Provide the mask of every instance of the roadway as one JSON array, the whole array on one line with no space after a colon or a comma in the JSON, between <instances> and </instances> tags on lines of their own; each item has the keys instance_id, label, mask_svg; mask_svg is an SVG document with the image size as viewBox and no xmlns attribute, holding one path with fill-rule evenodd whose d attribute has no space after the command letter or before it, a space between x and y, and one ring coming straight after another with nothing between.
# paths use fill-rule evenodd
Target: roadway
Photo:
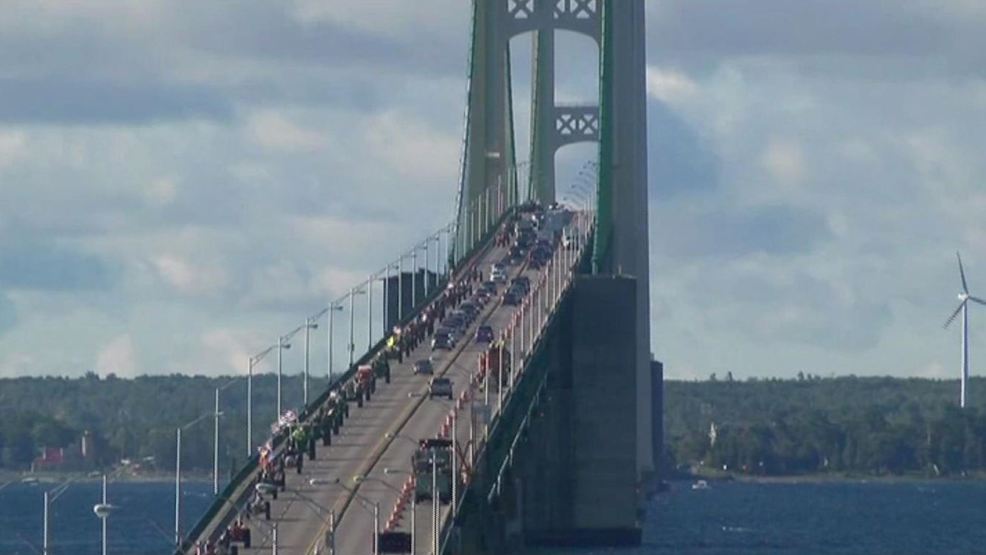
<instances>
[{"instance_id":1,"label":"roadway","mask_svg":"<svg viewBox=\"0 0 986 555\"><path fill-rule=\"evenodd\" d=\"M501 305L499 295L490 301L453 351L431 352L429 341L423 342L401 365L392 360L391 384L378 381L376 394L361 409L351 404L350 416L329 448L318 445L315 461L306 460L301 476L292 471L287 474L287 489L272 502L272 521L255 520L253 547L239 551L246 554L271 553L275 525L279 554L308 554L322 546L331 510L337 515L336 554L371 553L374 526L373 505L379 505L379 524L382 529L398 497L398 493L411 469L411 458L419 439L435 437L453 406L454 401L426 398L428 376L414 376L411 369L414 361L432 356L436 372L452 379L456 399L477 369L479 354L489 346L472 340L476 327L484 322L493 327L496 335L511 321L519 307ZM429 553L431 544L431 502L424 502L417 509L416 553ZM475 261L486 276L491 264L507 254L503 247L491 247ZM526 274L535 284L537 273L524 267L511 267L509 277ZM468 425L459 425L457 437L462 441L468 438ZM408 530L409 514L403 514L404 520L396 529Z\"/></svg>"}]
</instances>

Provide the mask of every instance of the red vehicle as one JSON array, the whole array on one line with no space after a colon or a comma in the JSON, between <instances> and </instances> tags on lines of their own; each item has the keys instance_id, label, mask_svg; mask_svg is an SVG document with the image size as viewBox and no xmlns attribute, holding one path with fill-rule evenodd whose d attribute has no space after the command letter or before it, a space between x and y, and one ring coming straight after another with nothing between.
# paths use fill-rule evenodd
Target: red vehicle
<instances>
[{"instance_id":1,"label":"red vehicle","mask_svg":"<svg viewBox=\"0 0 986 555\"><path fill-rule=\"evenodd\" d=\"M372 379L373 375L373 369L371 365L362 365L357 368L356 379L357 383L361 388L368 387Z\"/></svg>"},{"instance_id":2,"label":"red vehicle","mask_svg":"<svg viewBox=\"0 0 986 555\"><path fill-rule=\"evenodd\" d=\"M502 380L504 384L508 379L510 367L510 351L504 348L495 346L491 346L491 348L484 353L480 355L480 371L489 372L491 377L495 379L496 374L501 371L501 357L503 358L502 365Z\"/></svg>"}]
</instances>

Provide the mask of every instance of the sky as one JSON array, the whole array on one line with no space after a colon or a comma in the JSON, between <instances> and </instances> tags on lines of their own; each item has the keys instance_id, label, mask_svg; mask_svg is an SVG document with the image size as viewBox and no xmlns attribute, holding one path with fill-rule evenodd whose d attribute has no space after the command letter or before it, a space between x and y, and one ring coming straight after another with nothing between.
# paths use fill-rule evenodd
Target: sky
<instances>
[{"instance_id":1,"label":"sky","mask_svg":"<svg viewBox=\"0 0 986 555\"><path fill-rule=\"evenodd\" d=\"M0 376L164 373L243 374L247 359L444 224L453 214L463 127L470 13L464 0L243 0L232 2L6 0L0 18ZM986 296L986 34L986 4L975 0L731 0L647 0L649 190L653 351L671 378L694 379L729 371L738 377L849 374L950 378L958 375L959 329L942 330L960 287L954 252L961 250L972 290ZM558 41L558 97L563 100L596 100L597 54L591 40L561 32ZM512 42L519 132L526 133L529 37ZM972 373L986 373L986 307L972 307ZM558 153L560 188L595 151L589 144ZM326 366L321 330L313 340L315 367ZM285 355L289 373L301 368L300 348Z\"/></svg>"}]
</instances>

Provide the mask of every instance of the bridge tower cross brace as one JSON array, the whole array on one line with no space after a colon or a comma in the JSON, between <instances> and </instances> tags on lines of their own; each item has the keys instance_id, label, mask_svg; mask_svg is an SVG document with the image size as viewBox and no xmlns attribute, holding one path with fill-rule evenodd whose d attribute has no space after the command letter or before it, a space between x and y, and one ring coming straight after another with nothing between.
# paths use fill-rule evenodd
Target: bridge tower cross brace
<instances>
[{"instance_id":1,"label":"bridge tower cross brace","mask_svg":"<svg viewBox=\"0 0 986 555\"><path fill-rule=\"evenodd\" d=\"M563 146L578 142L599 140L599 107L594 105L555 105L554 34L556 30L568 30L586 35L599 43L602 28L601 11L602 0L473 0L473 26L465 136L457 212L459 253L463 256L470 248L476 236L470 228L476 226L470 214L489 188L502 190L509 206L520 201L513 121L509 41L515 36L532 33L534 45L534 84L532 88L531 164L527 189L531 198L547 204L555 200L555 152Z\"/></svg>"},{"instance_id":2,"label":"bridge tower cross brace","mask_svg":"<svg viewBox=\"0 0 986 555\"><path fill-rule=\"evenodd\" d=\"M637 411L637 455L639 472L653 469L650 412L650 347L648 224L644 0L473 0L473 19L464 144L457 203L455 263L461 260L477 241L475 207L482 204L491 189L503 192L508 207L520 203L515 152L511 90L509 41L514 36L532 32L534 43L534 81L532 91L532 117L530 197L543 203L555 202L555 152L564 145L582 141L599 142L599 171L597 191L597 217L593 261L594 273L637 277ZM559 29L592 37L600 47L600 84L599 105L558 106L555 101L555 33Z\"/></svg>"}]
</instances>

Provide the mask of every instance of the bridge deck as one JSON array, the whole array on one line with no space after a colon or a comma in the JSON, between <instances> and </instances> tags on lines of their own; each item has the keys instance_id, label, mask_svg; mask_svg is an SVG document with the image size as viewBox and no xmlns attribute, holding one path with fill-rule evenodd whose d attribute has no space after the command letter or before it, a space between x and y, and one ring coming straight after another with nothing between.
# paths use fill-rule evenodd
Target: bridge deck
<instances>
[{"instance_id":1,"label":"bridge deck","mask_svg":"<svg viewBox=\"0 0 986 555\"><path fill-rule=\"evenodd\" d=\"M330 447L319 446L315 461L306 461L301 475L292 472L287 475L287 488L272 504L271 522L253 526L255 533L252 549L240 549L245 554L271 553L273 524L277 526L278 552L284 554L307 554L322 546L330 509L337 515L336 553L354 554L371 551L374 523L371 504L379 503L379 520L381 528L388 518L411 468L410 460L419 439L436 436L454 401L426 398L428 376L414 376L411 368L414 361L432 356L430 345L424 342L401 364L393 363L391 384L378 383L377 392L363 408L351 407L351 415ZM496 296L485 308L453 352L440 351L434 352L435 373L452 378L456 399L476 371L479 354L489 345L476 343L470 335L482 322L491 325L497 337L513 317L517 307L503 305ZM426 501L417 508L416 553L428 553L431 545L431 503ZM484 270L507 253L502 247L490 247L475 263ZM515 267L509 271L510 278L523 274L536 281L537 272ZM469 438L467 426L459 425L457 437L464 442ZM410 515L405 514L400 529L408 530ZM357 476L368 477L359 484L353 478ZM384 468L395 469L394 473L385 473Z\"/></svg>"}]
</instances>

